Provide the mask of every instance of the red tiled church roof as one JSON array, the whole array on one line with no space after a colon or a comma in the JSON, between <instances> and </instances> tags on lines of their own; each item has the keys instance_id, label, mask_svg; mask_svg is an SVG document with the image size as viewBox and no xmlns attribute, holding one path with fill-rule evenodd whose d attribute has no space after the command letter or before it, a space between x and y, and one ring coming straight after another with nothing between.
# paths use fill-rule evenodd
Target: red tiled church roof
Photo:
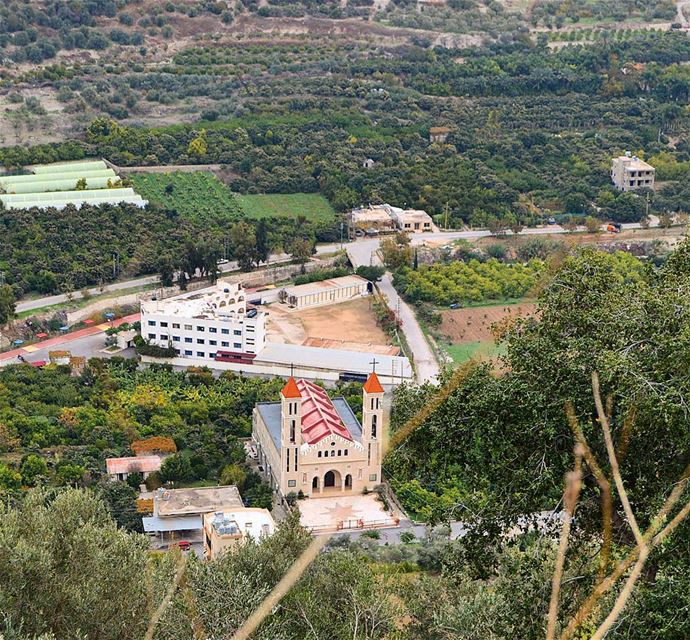
<instances>
[{"instance_id":1,"label":"red tiled church roof","mask_svg":"<svg viewBox=\"0 0 690 640\"><path fill-rule=\"evenodd\" d=\"M291 378L283 390L283 396L288 397L297 397L286 395L286 390L292 394L296 390L301 400L302 426L301 430L303 439L309 445L316 444L324 438L336 435L350 441L354 441L352 436L340 417L327 393L320 387L308 381L301 379L297 381Z\"/></svg>"},{"instance_id":2,"label":"red tiled church roof","mask_svg":"<svg viewBox=\"0 0 690 640\"><path fill-rule=\"evenodd\" d=\"M365 383L363 387L364 391L368 393L384 393L384 390L375 372L372 372Z\"/></svg>"}]
</instances>

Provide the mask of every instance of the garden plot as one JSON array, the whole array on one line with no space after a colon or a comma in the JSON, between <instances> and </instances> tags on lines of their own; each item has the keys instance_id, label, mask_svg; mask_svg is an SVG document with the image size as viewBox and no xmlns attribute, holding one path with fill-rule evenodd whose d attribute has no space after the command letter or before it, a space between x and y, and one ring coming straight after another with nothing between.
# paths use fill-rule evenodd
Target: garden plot
<instances>
[{"instance_id":1,"label":"garden plot","mask_svg":"<svg viewBox=\"0 0 690 640\"><path fill-rule=\"evenodd\" d=\"M511 305L500 305L464 308L455 310L447 310L442 312L442 322L438 331L448 343L443 346L454 362L462 362L473 357L492 357L499 354L500 350L495 343L491 328L495 324L508 320L533 315L536 311L536 303L519 303Z\"/></svg>"}]
</instances>

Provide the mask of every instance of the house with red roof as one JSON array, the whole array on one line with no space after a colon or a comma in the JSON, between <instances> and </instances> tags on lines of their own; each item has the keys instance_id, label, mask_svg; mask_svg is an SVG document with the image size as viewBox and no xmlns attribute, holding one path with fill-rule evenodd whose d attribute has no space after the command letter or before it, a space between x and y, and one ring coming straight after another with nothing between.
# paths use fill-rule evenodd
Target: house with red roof
<instances>
[{"instance_id":1,"label":"house with red roof","mask_svg":"<svg viewBox=\"0 0 690 640\"><path fill-rule=\"evenodd\" d=\"M112 481L126 481L129 474L136 473L141 473L144 479L145 479L152 473L161 469L162 458L158 456L139 456L133 457L110 458L106 459L106 470L108 475Z\"/></svg>"},{"instance_id":2,"label":"house with red roof","mask_svg":"<svg viewBox=\"0 0 690 640\"><path fill-rule=\"evenodd\" d=\"M281 392L279 402L259 402L254 409L252 437L258 453L258 461L272 486L283 497L290 493L302 492L312 498L362 492L366 488L370 490L381 481L381 467L383 427L383 388L376 374L371 372L363 388L362 423L343 397L330 398L324 389L310 381L290 377Z\"/></svg>"}]
</instances>

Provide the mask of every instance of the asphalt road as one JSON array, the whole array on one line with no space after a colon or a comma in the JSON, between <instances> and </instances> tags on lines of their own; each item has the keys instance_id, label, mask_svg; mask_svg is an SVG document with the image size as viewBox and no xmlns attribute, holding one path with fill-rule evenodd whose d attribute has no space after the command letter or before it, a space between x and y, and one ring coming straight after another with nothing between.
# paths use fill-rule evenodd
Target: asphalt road
<instances>
[{"instance_id":1,"label":"asphalt road","mask_svg":"<svg viewBox=\"0 0 690 640\"><path fill-rule=\"evenodd\" d=\"M440 367L433 353L412 309L399 297L392 284L391 273L387 272L378 284L379 290L387 297L390 308L397 313L402 321L402 329L413 356L416 372L417 382L421 384L427 381L437 382ZM361 239L347 245L347 251L351 261L355 267L365 265L380 265L381 262L377 254L380 242L378 237ZM492 236L489 230L469 230L453 232L436 232L411 235L411 244L418 246L430 241L452 241L460 239L476 239ZM570 233L558 224L545 227L523 229L520 235L545 235ZM622 224L624 229L638 229L642 227L639 223ZM658 226L658 219L653 218L650 226ZM514 235L509 230L505 235ZM584 227L577 229L583 231Z\"/></svg>"},{"instance_id":2,"label":"asphalt road","mask_svg":"<svg viewBox=\"0 0 690 640\"><path fill-rule=\"evenodd\" d=\"M88 289L89 294L93 296L108 292L114 292L143 287L160 282L159 275L152 275L135 279L107 284L103 288L95 287ZM65 294L59 294L36 299L17 302L16 311L20 313L67 302L69 297ZM236 261L230 261L220 265L220 271L224 274L240 270ZM331 253L338 249L340 245L332 244L317 246L317 255ZM289 262L291 258L286 254L271 255L270 264ZM76 291L72 293L72 300L77 300L83 297L81 291Z\"/></svg>"},{"instance_id":3,"label":"asphalt road","mask_svg":"<svg viewBox=\"0 0 690 640\"><path fill-rule=\"evenodd\" d=\"M469 230L453 232L438 232L417 234L412 237L412 245L422 245L428 240L443 240L452 241L458 239L476 239L492 235L488 230ZM355 258L355 266L368 265L379 246L379 238L365 238L345 245L351 257ZM159 275L153 275L105 285L102 290L98 286L88 289L90 295L97 295L104 292L116 292L154 284L159 282ZM65 293L31 300L19 301L16 307L18 313L63 303L68 301L68 297ZM568 233L565 229L557 225L547 227L524 229L520 235L540 235ZM317 246L316 254L321 255L331 253L339 249L340 245L336 243ZM226 273L238 271L238 265L234 260L220 265L221 272ZM291 258L285 254L277 254L270 257L270 264L286 262ZM638 223L623 224L624 229L642 228ZM78 290L72 293L72 299L79 299L83 296ZM652 219L652 226L658 226L658 220ZM512 235L509 230L506 235Z\"/></svg>"},{"instance_id":4,"label":"asphalt road","mask_svg":"<svg viewBox=\"0 0 690 640\"><path fill-rule=\"evenodd\" d=\"M409 347L413 354L417 380L421 384L428 381L433 383L437 382L440 369L437 361L420 326L412 309L398 294L393 285L391 275L388 271L378 283L378 288L387 298L390 306L398 315L402 323L401 327Z\"/></svg>"}]
</instances>

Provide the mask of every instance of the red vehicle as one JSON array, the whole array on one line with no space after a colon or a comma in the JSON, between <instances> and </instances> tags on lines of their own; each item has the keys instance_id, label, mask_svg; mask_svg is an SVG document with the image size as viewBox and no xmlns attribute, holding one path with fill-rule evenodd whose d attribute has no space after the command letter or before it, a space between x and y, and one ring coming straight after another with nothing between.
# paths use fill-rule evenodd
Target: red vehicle
<instances>
[{"instance_id":1,"label":"red vehicle","mask_svg":"<svg viewBox=\"0 0 690 640\"><path fill-rule=\"evenodd\" d=\"M180 547L179 548L183 551L189 551L191 547L191 543L186 540L182 540L177 542L174 546Z\"/></svg>"},{"instance_id":2,"label":"red vehicle","mask_svg":"<svg viewBox=\"0 0 690 640\"><path fill-rule=\"evenodd\" d=\"M607 231L613 233L620 233L623 226L619 223L609 223L607 226Z\"/></svg>"}]
</instances>

